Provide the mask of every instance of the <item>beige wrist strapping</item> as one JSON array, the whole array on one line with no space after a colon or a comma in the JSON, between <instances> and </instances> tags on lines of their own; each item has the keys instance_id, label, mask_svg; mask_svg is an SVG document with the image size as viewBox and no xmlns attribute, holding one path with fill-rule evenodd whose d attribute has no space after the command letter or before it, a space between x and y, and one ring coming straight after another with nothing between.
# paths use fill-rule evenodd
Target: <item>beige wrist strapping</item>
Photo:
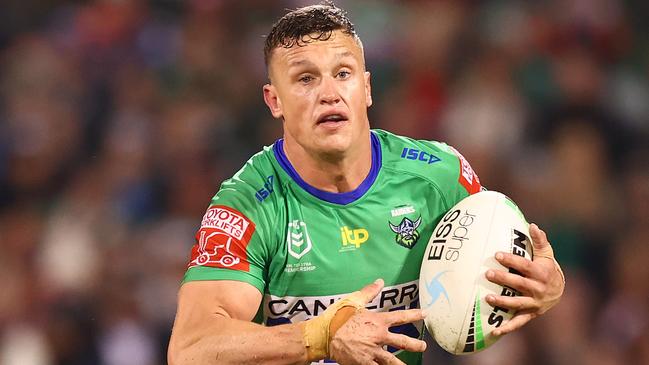
<instances>
[{"instance_id":1,"label":"beige wrist strapping","mask_svg":"<svg viewBox=\"0 0 649 365\"><path fill-rule=\"evenodd\" d=\"M305 346L307 350L308 361L311 361L323 359L329 356L329 348L331 323L340 309L347 307L351 307L356 309L354 313L364 310L365 302L360 291L356 291L344 298L334 303L320 315L304 322L303 329L303 337ZM341 325L350 317L347 313L347 318L344 318Z\"/></svg>"}]
</instances>

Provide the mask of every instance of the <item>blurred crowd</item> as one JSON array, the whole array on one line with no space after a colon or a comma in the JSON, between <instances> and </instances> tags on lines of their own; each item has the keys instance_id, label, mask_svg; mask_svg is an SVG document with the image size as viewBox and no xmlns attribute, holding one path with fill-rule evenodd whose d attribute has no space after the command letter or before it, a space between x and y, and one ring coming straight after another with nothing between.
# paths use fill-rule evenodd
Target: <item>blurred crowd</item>
<instances>
[{"instance_id":1,"label":"blurred crowd","mask_svg":"<svg viewBox=\"0 0 649 365\"><path fill-rule=\"evenodd\" d=\"M0 12L0 331L0 365L163 365L179 287L199 220L221 181L233 174L251 155L281 136L281 122L272 119L263 102L261 88L266 81L262 38L285 9L309 4L299 0L139 0L55 1L3 0ZM371 126L418 138L445 141L462 151L489 189L505 192L518 202L528 218L546 230L567 276L566 292L559 306L479 355L455 357L429 345L425 363L467 365L649 364L649 27L647 2L614 0L462 1L337 0L337 5L347 9L365 46L368 69L372 72L374 104L370 109Z\"/></svg>"}]
</instances>

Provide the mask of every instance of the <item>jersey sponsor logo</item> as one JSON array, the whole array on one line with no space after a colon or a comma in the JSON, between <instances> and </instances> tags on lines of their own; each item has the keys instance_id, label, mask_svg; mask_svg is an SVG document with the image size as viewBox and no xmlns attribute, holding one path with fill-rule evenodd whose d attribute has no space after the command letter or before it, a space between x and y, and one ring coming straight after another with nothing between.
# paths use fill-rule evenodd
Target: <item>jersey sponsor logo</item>
<instances>
[{"instance_id":1,"label":"jersey sponsor logo","mask_svg":"<svg viewBox=\"0 0 649 365\"><path fill-rule=\"evenodd\" d=\"M235 209L224 206L211 206L203 217L201 227L196 235L196 243L192 249L189 267L200 266L205 266L225 268L248 271L249 267L246 248L255 229L254 223Z\"/></svg>"},{"instance_id":2,"label":"jersey sponsor logo","mask_svg":"<svg viewBox=\"0 0 649 365\"><path fill-rule=\"evenodd\" d=\"M426 162L428 165L441 160L439 158L427 152L412 148L407 148L407 147L402 150L401 158L405 159Z\"/></svg>"},{"instance_id":3,"label":"jersey sponsor logo","mask_svg":"<svg viewBox=\"0 0 649 365\"><path fill-rule=\"evenodd\" d=\"M366 229L362 228L356 229L351 229L346 226L340 228L340 232L341 230L342 247L340 251L345 251L358 249L364 243L369 239L369 233Z\"/></svg>"},{"instance_id":4,"label":"jersey sponsor logo","mask_svg":"<svg viewBox=\"0 0 649 365\"><path fill-rule=\"evenodd\" d=\"M466 190L470 195L474 194L482 190L482 188L478 177L467 160L463 156L461 153L452 147L450 147L452 151L456 154L459 159L460 163L460 172L459 176L458 181Z\"/></svg>"},{"instance_id":5,"label":"jersey sponsor logo","mask_svg":"<svg viewBox=\"0 0 649 365\"><path fill-rule=\"evenodd\" d=\"M307 320L321 314L332 304L350 293L343 293L338 295L326 296L306 296L302 297L288 296L279 296L264 294L263 311L264 322L268 325L274 325L299 322ZM418 280L408 282L383 288L381 292L371 302L366 305L366 309L373 311L383 312L408 309L414 309L419 307L419 299ZM403 334L420 339L423 327L423 321L391 327L390 332ZM388 345L388 350L396 354L402 351Z\"/></svg>"},{"instance_id":6,"label":"jersey sponsor logo","mask_svg":"<svg viewBox=\"0 0 649 365\"><path fill-rule=\"evenodd\" d=\"M273 185L274 177L273 175L267 177L263 187L256 192L255 195L256 198L260 203L270 196L271 193L273 193L274 189Z\"/></svg>"},{"instance_id":7,"label":"jersey sponsor logo","mask_svg":"<svg viewBox=\"0 0 649 365\"><path fill-rule=\"evenodd\" d=\"M240 241L251 223L244 215L233 209L225 206L214 206L209 208L203 217L201 225L201 228L211 228L223 231Z\"/></svg>"},{"instance_id":8,"label":"jersey sponsor logo","mask_svg":"<svg viewBox=\"0 0 649 365\"><path fill-rule=\"evenodd\" d=\"M308 232L307 226L305 222L297 220L294 220L288 224L287 235L287 249L289 254L296 259L300 259L309 252L312 250L312 242Z\"/></svg>"},{"instance_id":9,"label":"jersey sponsor logo","mask_svg":"<svg viewBox=\"0 0 649 365\"><path fill-rule=\"evenodd\" d=\"M410 249L415 246L420 237L420 233L417 230L421 223L421 215L415 222L405 216L398 225L395 225L390 222L388 222L391 230L396 234L395 239L396 243L402 246Z\"/></svg>"},{"instance_id":10,"label":"jersey sponsor logo","mask_svg":"<svg viewBox=\"0 0 649 365\"><path fill-rule=\"evenodd\" d=\"M264 297L264 319L271 319L286 318L293 322L297 322L307 320L319 315L327 309L330 305L352 293L342 293L337 295L323 296L278 296L267 294ZM419 303L418 279L408 282L392 286L387 286L382 289L381 293L366 305L366 309L376 311L387 311L397 309L417 308Z\"/></svg>"},{"instance_id":11,"label":"jersey sponsor logo","mask_svg":"<svg viewBox=\"0 0 649 365\"><path fill-rule=\"evenodd\" d=\"M224 267L231 267L239 263L241 258L234 256L231 250L232 237L220 232L213 231L209 233L205 230L201 230L198 246L198 255L192 262L192 264L202 266L210 263Z\"/></svg>"}]
</instances>

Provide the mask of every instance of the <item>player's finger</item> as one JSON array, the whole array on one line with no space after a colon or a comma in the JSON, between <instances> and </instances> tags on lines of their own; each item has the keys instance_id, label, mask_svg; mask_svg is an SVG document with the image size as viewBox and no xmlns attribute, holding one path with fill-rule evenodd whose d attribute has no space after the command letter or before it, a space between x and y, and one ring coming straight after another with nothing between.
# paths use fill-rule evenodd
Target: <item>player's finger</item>
<instances>
[{"instance_id":1,"label":"player's finger","mask_svg":"<svg viewBox=\"0 0 649 365\"><path fill-rule=\"evenodd\" d=\"M379 294L381 290L384 286L384 281L381 279L377 279L377 280L361 289L360 291L360 295L359 299L363 301L364 304L371 301Z\"/></svg>"},{"instance_id":2,"label":"player's finger","mask_svg":"<svg viewBox=\"0 0 649 365\"><path fill-rule=\"evenodd\" d=\"M365 356L361 358L354 358L354 360L353 364L360 365L379 365L383 364L381 362L374 359L370 356ZM350 362L345 362L348 363Z\"/></svg>"},{"instance_id":3,"label":"player's finger","mask_svg":"<svg viewBox=\"0 0 649 365\"><path fill-rule=\"evenodd\" d=\"M382 349L378 350L374 355L376 363L380 364L381 365L406 365L406 364L397 358L397 357L390 353Z\"/></svg>"},{"instance_id":4,"label":"player's finger","mask_svg":"<svg viewBox=\"0 0 649 365\"><path fill-rule=\"evenodd\" d=\"M393 347L405 350L411 352L421 352L425 351L426 347L426 342L406 335L389 332L385 340L385 344L389 345Z\"/></svg>"},{"instance_id":5,"label":"player's finger","mask_svg":"<svg viewBox=\"0 0 649 365\"><path fill-rule=\"evenodd\" d=\"M526 310L537 310L539 307L538 302L533 298L525 296L520 297L498 296L490 294L486 296L486 300L491 306L496 307L496 306L517 311Z\"/></svg>"},{"instance_id":6,"label":"player's finger","mask_svg":"<svg viewBox=\"0 0 649 365\"><path fill-rule=\"evenodd\" d=\"M533 280L529 279L525 277L500 270L493 270L491 269L486 271L486 276L488 280L494 283L508 287L525 294L532 294L540 292L539 284Z\"/></svg>"},{"instance_id":7,"label":"player's finger","mask_svg":"<svg viewBox=\"0 0 649 365\"><path fill-rule=\"evenodd\" d=\"M548 240L545 232L539 228L536 224L532 223L529 227L530 234L534 251L534 257L554 258L553 250Z\"/></svg>"},{"instance_id":8,"label":"player's finger","mask_svg":"<svg viewBox=\"0 0 649 365\"><path fill-rule=\"evenodd\" d=\"M511 253L503 252L497 252L495 256L496 260L504 266L515 270L522 275L528 277L533 277L536 273L535 269L539 269L534 266L532 261L523 257Z\"/></svg>"},{"instance_id":9,"label":"player's finger","mask_svg":"<svg viewBox=\"0 0 649 365\"><path fill-rule=\"evenodd\" d=\"M532 313L518 313L513 316L510 320L500 327L494 330L492 334L496 336L501 336L513 332L527 323L536 316Z\"/></svg>"},{"instance_id":10,"label":"player's finger","mask_svg":"<svg viewBox=\"0 0 649 365\"><path fill-rule=\"evenodd\" d=\"M390 326L397 325L414 322L422 320L426 317L426 312L421 309L411 309L407 310L400 310L389 312L380 313L386 324Z\"/></svg>"},{"instance_id":11,"label":"player's finger","mask_svg":"<svg viewBox=\"0 0 649 365\"><path fill-rule=\"evenodd\" d=\"M559 264L555 259L552 247L547 238L546 233L542 230L535 224L530 224L530 233L532 237L534 249L534 256L533 261L538 262L541 260L550 260L554 266L565 286L565 276Z\"/></svg>"}]
</instances>

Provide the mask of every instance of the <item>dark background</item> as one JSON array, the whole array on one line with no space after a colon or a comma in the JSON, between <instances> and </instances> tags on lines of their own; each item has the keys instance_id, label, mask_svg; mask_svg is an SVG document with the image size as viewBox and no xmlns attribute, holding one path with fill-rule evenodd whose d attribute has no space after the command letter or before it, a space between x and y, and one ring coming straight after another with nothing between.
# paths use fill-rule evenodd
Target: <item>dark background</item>
<instances>
[{"instance_id":1,"label":"dark background","mask_svg":"<svg viewBox=\"0 0 649 365\"><path fill-rule=\"evenodd\" d=\"M265 80L263 37L285 9L307 4L302 1L227 1L223 0L155 1L2 1L0 11L0 291L0 365L70 364L135 365L163 364L179 285L201 215L223 179L232 175L252 154L281 136L281 123L272 119L263 102L261 88ZM549 313L477 356L451 357L432 345L427 362L441 364L649 364L649 27L647 2L602 0L530 1L340 1L336 4L347 9L365 45L368 70L372 72L374 103L370 110L371 126L418 138L442 140L456 147L469 159L486 187L509 194L530 219L546 230L569 280L562 302Z\"/></svg>"}]
</instances>

